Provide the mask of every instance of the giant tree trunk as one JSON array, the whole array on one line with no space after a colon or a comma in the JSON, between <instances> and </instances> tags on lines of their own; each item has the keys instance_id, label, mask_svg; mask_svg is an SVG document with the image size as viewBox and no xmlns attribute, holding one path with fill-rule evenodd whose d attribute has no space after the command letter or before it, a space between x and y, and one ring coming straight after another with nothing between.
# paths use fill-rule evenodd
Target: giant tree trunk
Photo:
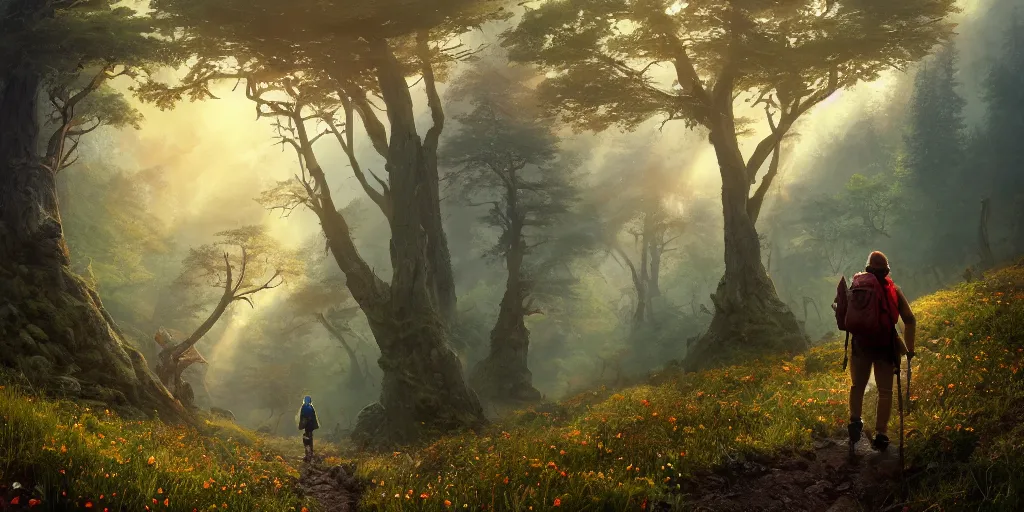
<instances>
[{"instance_id":1,"label":"giant tree trunk","mask_svg":"<svg viewBox=\"0 0 1024 512\"><path fill-rule=\"evenodd\" d=\"M526 248L522 235L523 226L516 208L516 191L513 185L508 192L509 210L506 215L511 221L509 237L511 245L506 255L507 277L506 289L501 302L498 317L490 335L490 353L484 360L477 364L471 377L471 385L483 398L501 403L530 402L540 400L542 394L532 386L532 373L528 367L529 332L525 325L526 309L524 305L528 291L522 275L522 265Z\"/></svg>"},{"instance_id":2,"label":"giant tree trunk","mask_svg":"<svg viewBox=\"0 0 1024 512\"><path fill-rule=\"evenodd\" d=\"M349 226L332 201L328 184L301 123L297 123L305 162L319 189L316 209L333 256L345 274L350 292L365 314L381 352L378 363L383 372L380 400L360 411L352 438L363 447L383 448L416 442L426 435L481 425L486 421L477 396L466 384L460 362L447 342L444 322L437 309L428 276L432 272L428 252L428 234L423 227L423 194L429 193L430 173L416 128L411 99L402 69L385 41L374 41L378 80L391 127L386 166L393 200L391 251L393 274L390 286L379 278L361 257L352 240Z\"/></svg>"},{"instance_id":3,"label":"giant tree trunk","mask_svg":"<svg viewBox=\"0 0 1024 512\"><path fill-rule=\"evenodd\" d=\"M712 131L712 142L715 148L723 181L722 194L724 220L725 274L711 298L715 308L711 325L703 337L688 350L684 366L692 371L729 361L739 356L766 351L803 351L810 345L795 316L780 298L762 263L759 240L752 217L748 211L750 180L740 152L735 140L733 127L725 126Z\"/></svg>"},{"instance_id":4,"label":"giant tree trunk","mask_svg":"<svg viewBox=\"0 0 1024 512\"><path fill-rule=\"evenodd\" d=\"M416 143L421 147L420 163L421 167L419 199L422 210L420 220L427 235L426 246L429 274L428 283L446 328L449 332L456 319L457 301L451 258L442 218L437 154L439 145L439 140L445 124L445 117L432 66L432 56L429 47L429 31L423 30L417 33L417 52L421 62L421 69L433 125L428 131L421 145L416 136Z\"/></svg>"},{"instance_id":5,"label":"giant tree trunk","mask_svg":"<svg viewBox=\"0 0 1024 512\"><path fill-rule=\"evenodd\" d=\"M77 398L97 400L128 413L155 412L167 420L186 420L189 416L152 374L141 354L125 342L121 333L103 307L96 292L69 269L70 258L63 236L57 198L55 173L40 164L42 159L36 148L40 128L37 115L37 97L41 86L39 74L27 66L11 69L0 81L4 88L0 100L0 231L0 365L20 371L36 389Z\"/></svg>"}]
</instances>

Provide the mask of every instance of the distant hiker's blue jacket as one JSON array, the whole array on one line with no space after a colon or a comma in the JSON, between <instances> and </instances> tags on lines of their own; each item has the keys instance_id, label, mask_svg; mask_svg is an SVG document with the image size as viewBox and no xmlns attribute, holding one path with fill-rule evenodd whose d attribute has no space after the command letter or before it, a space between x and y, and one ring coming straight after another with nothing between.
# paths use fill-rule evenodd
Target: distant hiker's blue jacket
<instances>
[{"instance_id":1,"label":"distant hiker's blue jacket","mask_svg":"<svg viewBox=\"0 0 1024 512\"><path fill-rule=\"evenodd\" d=\"M299 430L303 430L310 432L319 428L319 425L315 410L311 403L311 397L307 396L305 398L299 414L299 422L298 426Z\"/></svg>"}]
</instances>

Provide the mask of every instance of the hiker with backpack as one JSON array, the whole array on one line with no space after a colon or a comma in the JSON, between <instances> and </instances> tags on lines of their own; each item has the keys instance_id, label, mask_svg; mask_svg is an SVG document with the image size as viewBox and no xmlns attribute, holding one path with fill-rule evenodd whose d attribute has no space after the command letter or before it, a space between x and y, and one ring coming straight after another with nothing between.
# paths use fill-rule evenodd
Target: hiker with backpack
<instances>
[{"instance_id":1,"label":"hiker with backpack","mask_svg":"<svg viewBox=\"0 0 1024 512\"><path fill-rule=\"evenodd\" d=\"M874 251L869 256L865 271L854 275L848 289L845 276L840 282L834 307L839 329L847 331L847 345L852 335L853 344L849 364L852 383L850 390L850 422L848 426L851 455L864 427L861 418L865 390L873 369L878 395L875 430L872 448L884 452L889 444L888 427L892 406L892 391L894 375L899 385L899 371L901 358L905 355L909 364L914 355L915 331L915 319L907 299L891 278L888 260L882 252ZM904 323L905 344L895 327L901 318ZM845 354L843 364L845 370L847 362ZM900 401L902 414L902 395Z\"/></svg>"},{"instance_id":2,"label":"hiker with backpack","mask_svg":"<svg viewBox=\"0 0 1024 512\"><path fill-rule=\"evenodd\" d=\"M315 410L312 405L312 400L310 396L305 396L299 414L298 428L303 431L302 437L305 453L304 461L308 462L312 460L313 456L313 431L319 428L319 424Z\"/></svg>"}]
</instances>

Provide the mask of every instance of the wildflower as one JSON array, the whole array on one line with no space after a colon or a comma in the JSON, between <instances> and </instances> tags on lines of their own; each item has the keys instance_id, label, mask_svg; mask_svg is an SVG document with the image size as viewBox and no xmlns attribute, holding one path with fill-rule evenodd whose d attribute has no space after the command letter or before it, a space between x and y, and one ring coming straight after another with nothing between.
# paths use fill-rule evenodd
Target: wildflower
<instances>
[{"instance_id":1,"label":"wildflower","mask_svg":"<svg viewBox=\"0 0 1024 512\"><path fill-rule=\"evenodd\" d=\"M451 506L451 501L446 499L443 503L446 508Z\"/></svg>"},{"instance_id":2,"label":"wildflower","mask_svg":"<svg viewBox=\"0 0 1024 512\"><path fill-rule=\"evenodd\" d=\"M163 503L165 507L169 506L169 499L167 498L166 497Z\"/></svg>"},{"instance_id":3,"label":"wildflower","mask_svg":"<svg viewBox=\"0 0 1024 512\"><path fill-rule=\"evenodd\" d=\"M157 493L159 494L163 494L163 490L162 487L160 488L158 488Z\"/></svg>"},{"instance_id":4,"label":"wildflower","mask_svg":"<svg viewBox=\"0 0 1024 512\"><path fill-rule=\"evenodd\" d=\"M209 482L207 481L208 482L204 482L203 487L205 489L209 489L211 486Z\"/></svg>"},{"instance_id":5,"label":"wildflower","mask_svg":"<svg viewBox=\"0 0 1024 512\"><path fill-rule=\"evenodd\" d=\"M93 504L91 501L87 501L84 505L85 508L93 508Z\"/></svg>"},{"instance_id":6,"label":"wildflower","mask_svg":"<svg viewBox=\"0 0 1024 512\"><path fill-rule=\"evenodd\" d=\"M39 505L41 504L41 500L40 500L33 498L29 500L29 505L30 507L34 507Z\"/></svg>"},{"instance_id":7,"label":"wildflower","mask_svg":"<svg viewBox=\"0 0 1024 512\"><path fill-rule=\"evenodd\" d=\"M20 497L16 496L11 500L10 504L13 505L18 505L20 502Z\"/></svg>"},{"instance_id":8,"label":"wildflower","mask_svg":"<svg viewBox=\"0 0 1024 512\"><path fill-rule=\"evenodd\" d=\"M425 493L421 493L420 497L421 499L425 499L429 498L429 494Z\"/></svg>"},{"instance_id":9,"label":"wildflower","mask_svg":"<svg viewBox=\"0 0 1024 512\"><path fill-rule=\"evenodd\" d=\"M555 507L559 507L561 505L561 501L560 498L555 498L553 502L553 506Z\"/></svg>"},{"instance_id":10,"label":"wildflower","mask_svg":"<svg viewBox=\"0 0 1024 512\"><path fill-rule=\"evenodd\" d=\"M155 464L155 458L154 456L150 456L147 461L148 466L149 465L151 465Z\"/></svg>"}]
</instances>

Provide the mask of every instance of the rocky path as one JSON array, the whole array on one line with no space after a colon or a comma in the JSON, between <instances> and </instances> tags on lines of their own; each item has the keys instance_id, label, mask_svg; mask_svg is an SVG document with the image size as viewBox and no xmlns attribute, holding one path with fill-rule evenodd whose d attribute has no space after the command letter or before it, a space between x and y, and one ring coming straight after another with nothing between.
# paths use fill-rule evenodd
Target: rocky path
<instances>
[{"instance_id":1,"label":"rocky path","mask_svg":"<svg viewBox=\"0 0 1024 512\"><path fill-rule=\"evenodd\" d=\"M847 439L830 439L817 442L813 451L765 464L750 462L732 464L721 472L698 479L683 490L688 495L684 509L696 511L773 511L856 512L864 510L902 510L902 505L884 505L892 502L890 493L900 477L898 446L893 444L885 454L872 451L866 439L859 441L854 459L849 459ZM654 510L671 510L667 503L654 505Z\"/></svg>"},{"instance_id":2,"label":"rocky path","mask_svg":"<svg viewBox=\"0 0 1024 512\"><path fill-rule=\"evenodd\" d=\"M322 506L323 512L355 512L358 508L359 499L364 489L364 485L355 477L355 467L350 465L326 466L321 458L314 458L314 462L301 464L300 477L297 489L304 495L314 497Z\"/></svg>"}]
</instances>

